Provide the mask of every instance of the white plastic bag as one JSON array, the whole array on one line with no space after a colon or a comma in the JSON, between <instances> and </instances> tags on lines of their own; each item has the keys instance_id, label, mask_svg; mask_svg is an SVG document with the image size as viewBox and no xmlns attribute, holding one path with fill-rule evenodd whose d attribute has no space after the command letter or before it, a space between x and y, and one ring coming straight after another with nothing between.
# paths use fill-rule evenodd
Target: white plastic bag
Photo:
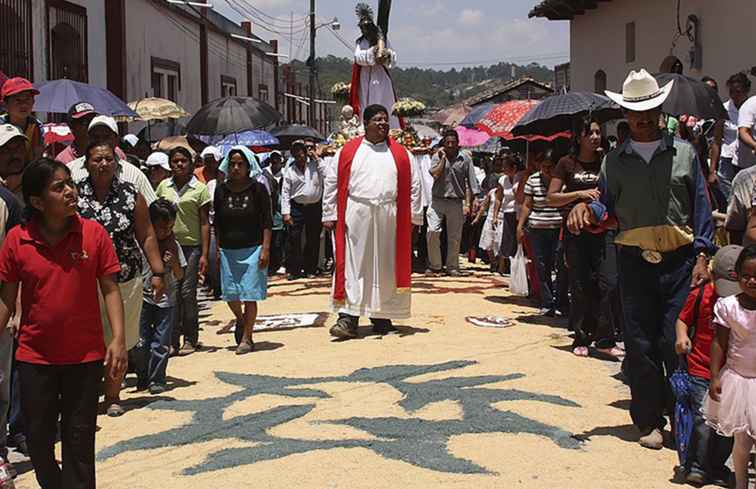
<instances>
[{"instance_id":1,"label":"white plastic bag","mask_svg":"<svg viewBox=\"0 0 756 489\"><path fill-rule=\"evenodd\" d=\"M516 254L511 261L510 291L513 295L526 297L529 293L528 280L526 267L527 261L521 243L518 247Z\"/></svg>"}]
</instances>

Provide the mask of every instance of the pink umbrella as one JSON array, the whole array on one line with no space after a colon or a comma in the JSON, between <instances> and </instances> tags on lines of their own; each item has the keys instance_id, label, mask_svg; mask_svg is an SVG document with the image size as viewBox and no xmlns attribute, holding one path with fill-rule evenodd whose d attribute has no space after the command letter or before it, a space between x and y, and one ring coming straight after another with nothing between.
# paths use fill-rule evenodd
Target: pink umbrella
<instances>
[{"instance_id":1,"label":"pink umbrella","mask_svg":"<svg viewBox=\"0 0 756 489\"><path fill-rule=\"evenodd\" d=\"M511 100L497 105L483 118L474 126L493 137L500 137L506 140L519 139L523 139L528 141L541 140L545 140L550 141L560 137L570 137L570 132L564 132L546 136L540 135L535 135L519 137L512 134L511 131L523 116L541 102L538 100Z\"/></svg>"},{"instance_id":2,"label":"pink umbrella","mask_svg":"<svg viewBox=\"0 0 756 489\"><path fill-rule=\"evenodd\" d=\"M459 144L463 147L476 147L481 145L490 139L490 135L483 131L472 129L462 126L457 126L455 129L459 137Z\"/></svg>"}]
</instances>

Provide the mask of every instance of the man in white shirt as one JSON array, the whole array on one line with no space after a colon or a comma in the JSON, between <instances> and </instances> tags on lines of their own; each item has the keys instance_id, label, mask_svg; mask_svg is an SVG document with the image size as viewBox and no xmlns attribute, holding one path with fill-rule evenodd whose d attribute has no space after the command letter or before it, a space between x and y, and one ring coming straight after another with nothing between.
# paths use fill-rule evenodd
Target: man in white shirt
<instances>
[{"instance_id":1,"label":"man in white shirt","mask_svg":"<svg viewBox=\"0 0 756 489\"><path fill-rule=\"evenodd\" d=\"M738 160L740 143L740 139L738 135L739 111L747 99L752 84L744 73L738 73L731 76L727 82L730 98L724 105L729 118L723 121L721 149L717 172L719 187L727 199L730 198L733 180L740 170Z\"/></svg>"},{"instance_id":2,"label":"man in white shirt","mask_svg":"<svg viewBox=\"0 0 756 489\"><path fill-rule=\"evenodd\" d=\"M284 171L281 193L281 210L284 222L288 227L286 268L288 279L292 280L306 276L313 278L317 272L321 228L323 184L323 164L320 160L308 158L305 141L295 141L290 149L295 162Z\"/></svg>"},{"instance_id":3,"label":"man in white shirt","mask_svg":"<svg viewBox=\"0 0 756 489\"><path fill-rule=\"evenodd\" d=\"M739 140L740 138L738 157L738 167L740 170L756 165L756 96L752 96L741 106L739 112L738 124Z\"/></svg>"}]
</instances>

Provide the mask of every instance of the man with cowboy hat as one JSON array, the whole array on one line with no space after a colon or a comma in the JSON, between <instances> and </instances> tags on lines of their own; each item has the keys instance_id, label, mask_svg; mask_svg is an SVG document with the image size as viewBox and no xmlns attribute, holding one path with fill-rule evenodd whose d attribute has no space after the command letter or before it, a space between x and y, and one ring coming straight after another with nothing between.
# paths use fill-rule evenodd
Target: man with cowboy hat
<instances>
[{"instance_id":1,"label":"man with cowboy hat","mask_svg":"<svg viewBox=\"0 0 756 489\"><path fill-rule=\"evenodd\" d=\"M695 151L689 143L662 132L659 126L662 105L672 90L673 81L661 88L652 76L642 69L631 72L624 83L622 94L606 91L607 95L623 108L630 130L630 137L605 157L600 174L600 199L589 203L580 203L570 213L567 223L570 232L578 232L588 224L595 224L613 215L619 222L619 232L615 241L618 246L618 265L624 312L626 358L631 390L631 418L640 431L640 445L659 450L663 443L664 413L671 412L674 402L667 378L676 368L675 342L675 323L691 287L695 287L709 280L708 261L714 251L712 215L701 168Z\"/></svg>"}]
</instances>

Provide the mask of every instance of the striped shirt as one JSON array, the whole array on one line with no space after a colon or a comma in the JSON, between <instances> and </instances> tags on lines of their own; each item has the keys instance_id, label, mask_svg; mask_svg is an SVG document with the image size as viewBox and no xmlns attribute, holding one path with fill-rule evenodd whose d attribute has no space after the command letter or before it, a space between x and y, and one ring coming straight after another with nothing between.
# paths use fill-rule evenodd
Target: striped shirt
<instances>
[{"instance_id":1,"label":"striped shirt","mask_svg":"<svg viewBox=\"0 0 756 489\"><path fill-rule=\"evenodd\" d=\"M155 192L146 176L141 170L124 159L119 159L118 164L117 176L120 181L132 184L136 189L144 198L148 206L157 199ZM85 158L81 157L67 164L71 172L73 181L76 183L87 178L89 173L85 165Z\"/></svg>"},{"instance_id":2,"label":"striped shirt","mask_svg":"<svg viewBox=\"0 0 756 489\"><path fill-rule=\"evenodd\" d=\"M560 228L562 224L562 217L559 209L547 206L546 200L548 185L541 176L540 171L530 176L526 182L524 192L525 195L531 197L533 201L532 209L528 219L528 227L535 229L549 229Z\"/></svg>"}]
</instances>

